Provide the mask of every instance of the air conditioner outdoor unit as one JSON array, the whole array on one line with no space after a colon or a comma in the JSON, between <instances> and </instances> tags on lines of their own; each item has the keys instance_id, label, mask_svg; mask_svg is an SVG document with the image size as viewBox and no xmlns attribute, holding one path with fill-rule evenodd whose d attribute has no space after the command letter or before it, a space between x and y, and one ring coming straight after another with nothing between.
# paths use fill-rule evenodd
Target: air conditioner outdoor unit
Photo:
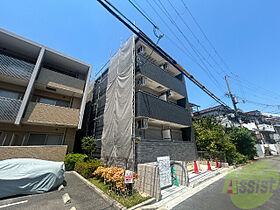
<instances>
[{"instance_id":1,"label":"air conditioner outdoor unit","mask_svg":"<svg viewBox=\"0 0 280 210\"><path fill-rule=\"evenodd\" d=\"M165 129L163 130L162 131L163 139L166 140L171 140L171 130L169 129Z\"/></svg>"},{"instance_id":2,"label":"air conditioner outdoor unit","mask_svg":"<svg viewBox=\"0 0 280 210\"><path fill-rule=\"evenodd\" d=\"M145 77L141 77L138 81L138 85L145 86L146 84L147 79Z\"/></svg>"},{"instance_id":3,"label":"air conditioner outdoor unit","mask_svg":"<svg viewBox=\"0 0 280 210\"><path fill-rule=\"evenodd\" d=\"M168 93L168 97L173 97L174 96L174 92L171 90L169 90Z\"/></svg>"},{"instance_id":4,"label":"air conditioner outdoor unit","mask_svg":"<svg viewBox=\"0 0 280 210\"><path fill-rule=\"evenodd\" d=\"M145 51L145 47L141 45L137 50L137 53L140 54L144 53Z\"/></svg>"},{"instance_id":5,"label":"air conditioner outdoor unit","mask_svg":"<svg viewBox=\"0 0 280 210\"><path fill-rule=\"evenodd\" d=\"M148 127L148 119L142 119L138 121L137 124L137 128L140 129L147 129Z\"/></svg>"}]
</instances>

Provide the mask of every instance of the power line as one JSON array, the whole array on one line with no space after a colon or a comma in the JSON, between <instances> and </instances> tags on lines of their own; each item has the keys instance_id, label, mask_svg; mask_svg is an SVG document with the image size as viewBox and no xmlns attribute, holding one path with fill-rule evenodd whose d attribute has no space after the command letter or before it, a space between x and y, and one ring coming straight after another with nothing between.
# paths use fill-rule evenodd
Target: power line
<instances>
[{"instance_id":1,"label":"power line","mask_svg":"<svg viewBox=\"0 0 280 210\"><path fill-rule=\"evenodd\" d=\"M211 79L218 89L220 92L220 88L223 89L223 87L221 87L219 83L216 79L212 74L208 68L205 64L203 60L206 60L201 53L197 50L186 36L182 31L178 25L176 23L167 10L160 0L158 0L159 4L154 0L153 0L154 2L158 7L166 16L173 25L174 25L184 38L192 49L193 51L196 55L205 68L206 70L205 72L207 73L210 79Z\"/></svg>"},{"instance_id":2,"label":"power line","mask_svg":"<svg viewBox=\"0 0 280 210\"><path fill-rule=\"evenodd\" d=\"M202 43L192 30L181 15L180 14L173 4L172 4L170 0L168 0L169 3L179 17L183 23L188 29L191 33L194 38L195 38L198 43L206 53L213 61L218 67L219 65L219 67L225 75L227 74L224 70L214 58L211 54Z\"/></svg>"},{"instance_id":3,"label":"power line","mask_svg":"<svg viewBox=\"0 0 280 210\"><path fill-rule=\"evenodd\" d=\"M172 58L165 52L159 47L140 29L134 24L124 15L111 4L106 0L97 0L102 6L114 16L121 22L129 29L140 38L150 47L154 50L162 57L178 70L191 81L200 88L208 95L212 98L219 103L224 105L227 106L227 105L211 92L204 86L199 82L190 74L182 67Z\"/></svg>"},{"instance_id":4,"label":"power line","mask_svg":"<svg viewBox=\"0 0 280 210\"><path fill-rule=\"evenodd\" d=\"M213 49L215 53L220 59L227 69L229 69L229 68L225 61L224 60L217 51L213 44L212 43L208 38L206 34L203 30L199 23L197 22L196 18L195 18L186 4L183 0L181 0L181 1L188 12L199 29L203 35L205 39L206 39L209 44Z\"/></svg>"}]
</instances>

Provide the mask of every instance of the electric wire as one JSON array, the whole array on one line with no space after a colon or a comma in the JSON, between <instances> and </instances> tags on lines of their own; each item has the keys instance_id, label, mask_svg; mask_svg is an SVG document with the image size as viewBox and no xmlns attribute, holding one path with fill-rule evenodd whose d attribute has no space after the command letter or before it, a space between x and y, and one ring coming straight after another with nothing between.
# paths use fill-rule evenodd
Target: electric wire
<instances>
[{"instance_id":1,"label":"electric wire","mask_svg":"<svg viewBox=\"0 0 280 210\"><path fill-rule=\"evenodd\" d=\"M225 103L218 98L212 93L204 86L200 83L191 75L185 70L172 58L165 52L162 49L155 45L155 43L142 31L117 9L110 3L106 0L97 0L102 6L114 16L128 28L134 33L137 35L152 48L156 50L159 55L163 57L169 62L177 69L181 72L190 80L196 85L200 88L208 95L221 104L227 106ZM135 30L137 29L138 31Z\"/></svg>"},{"instance_id":2,"label":"electric wire","mask_svg":"<svg viewBox=\"0 0 280 210\"><path fill-rule=\"evenodd\" d=\"M206 60L200 52L198 51L197 50L186 36L182 31L178 25L176 23L167 10L160 0L158 0L159 4L154 0L153 1L157 6L165 15L169 20L177 29L181 34L187 42L200 61L206 70L205 73L207 73L210 79L220 92L221 90L219 89L224 89L224 88L220 86L220 84L212 74L203 60Z\"/></svg>"},{"instance_id":3,"label":"electric wire","mask_svg":"<svg viewBox=\"0 0 280 210\"><path fill-rule=\"evenodd\" d=\"M219 57L221 61L225 66L228 70L230 70L229 67L224 60L220 55L212 43L209 39L204 31L196 19L193 15L190 10L186 4L183 0L181 0L181 1L185 8L188 12L199 29L203 35L205 39L206 39L208 43L212 48L217 56Z\"/></svg>"}]
</instances>

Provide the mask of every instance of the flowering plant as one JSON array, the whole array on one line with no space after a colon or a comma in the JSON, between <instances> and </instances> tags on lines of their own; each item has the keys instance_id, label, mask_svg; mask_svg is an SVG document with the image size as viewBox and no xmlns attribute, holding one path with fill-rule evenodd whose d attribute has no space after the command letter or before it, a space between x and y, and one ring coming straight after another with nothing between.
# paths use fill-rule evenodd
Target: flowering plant
<instances>
[{"instance_id":1,"label":"flowering plant","mask_svg":"<svg viewBox=\"0 0 280 210\"><path fill-rule=\"evenodd\" d=\"M110 185L110 189L115 191L117 193L123 193L129 190L129 185L125 184L124 183L124 176L125 170L122 168L114 167L108 168L104 168L103 166L99 166L93 174L96 178L104 180L105 183ZM136 173L133 173L133 180L137 179L138 177Z\"/></svg>"}]
</instances>

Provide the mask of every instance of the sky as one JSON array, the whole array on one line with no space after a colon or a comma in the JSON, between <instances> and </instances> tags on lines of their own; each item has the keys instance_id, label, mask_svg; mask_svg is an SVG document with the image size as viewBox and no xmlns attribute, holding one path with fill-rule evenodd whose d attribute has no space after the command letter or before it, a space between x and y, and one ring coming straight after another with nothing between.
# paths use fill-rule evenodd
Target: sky
<instances>
[{"instance_id":1,"label":"sky","mask_svg":"<svg viewBox=\"0 0 280 210\"><path fill-rule=\"evenodd\" d=\"M227 90L224 76L228 74L231 90L238 98L238 107L244 111L259 110L263 112L280 113L280 88L279 84L280 74L280 0L262 0L142 0L131 0L136 2L165 35L159 42L159 46L169 54L181 65L206 87L220 98L227 104L232 107L230 98L226 96ZM132 33L95 0L24 0L1 1L0 27L52 48L66 54L91 64L94 74L108 61L110 57ZM130 19L156 43L157 39L153 32L153 26L126 0L108 0ZM188 80L186 80L189 102L200 105L202 109L217 105L215 101ZM213 48L201 32L184 6L183 1L212 44Z\"/></svg>"}]
</instances>

